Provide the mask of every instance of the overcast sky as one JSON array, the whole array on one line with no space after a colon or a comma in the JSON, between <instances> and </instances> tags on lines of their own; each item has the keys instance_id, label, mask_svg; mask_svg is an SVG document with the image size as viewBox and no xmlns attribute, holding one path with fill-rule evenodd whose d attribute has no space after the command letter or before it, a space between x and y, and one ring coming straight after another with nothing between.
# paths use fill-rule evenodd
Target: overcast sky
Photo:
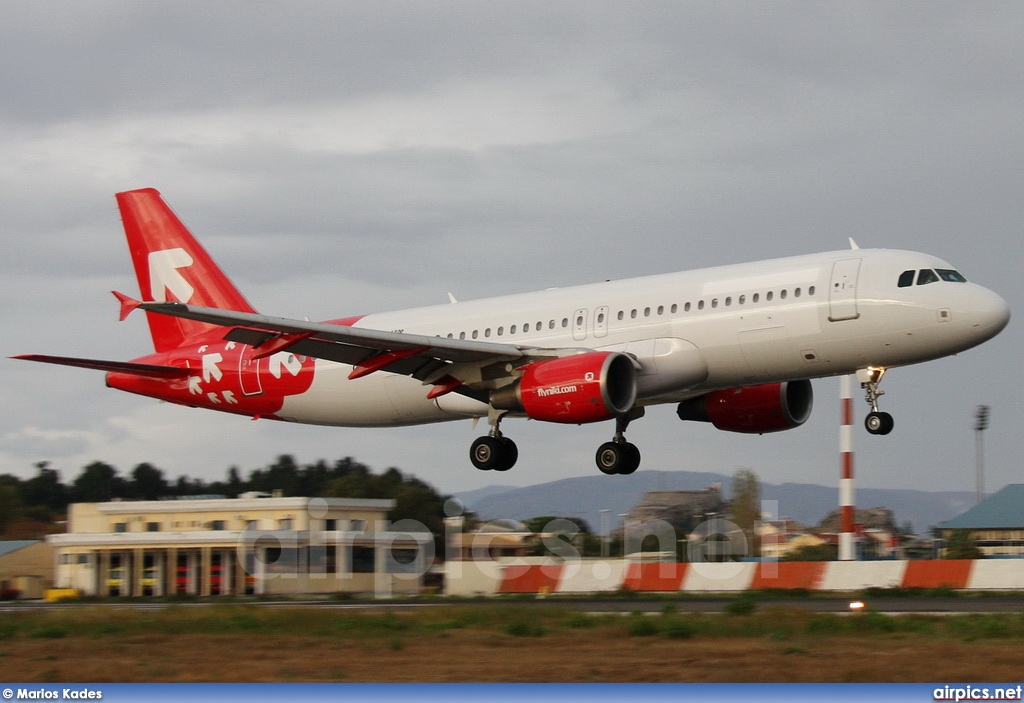
<instances>
[{"instance_id":1,"label":"overcast sky","mask_svg":"<svg viewBox=\"0 0 1024 703\"><path fill-rule=\"evenodd\" d=\"M142 315L119 324L113 290L136 291L113 193L155 186L259 309L267 314L324 319L461 299L843 248L852 235L861 246L908 249L936 254L1007 299L1019 319L1024 309L1024 255L1024 4L1017 2L461 2L3 2L0 35L0 207L3 356L32 352L127 360L151 351ZM100 373L0 359L0 471L29 479L46 460L70 483L91 460L108 461L126 475L138 462L151 461L169 475L221 479L232 464L247 473L289 452L302 463L351 456L379 471L395 465L447 492L595 474L594 451L614 431L610 422L574 428L511 420L502 427L520 446L520 462L508 474L479 473L468 461L468 444L484 429L464 421L420 428L354 429L297 426L177 407L107 389ZM975 485L973 415L978 403L993 407L985 444L988 492L1023 479L1022 327L1018 318L995 340L959 356L889 373L882 405L896 417L896 430L885 438L856 432L856 472L860 487L972 491ZM628 434L644 454L642 469L732 472L749 467L768 483L838 481L838 380L815 381L816 413L802 429L762 437L734 435L677 419L672 405L652 409Z\"/></svg>"}]
</instances>

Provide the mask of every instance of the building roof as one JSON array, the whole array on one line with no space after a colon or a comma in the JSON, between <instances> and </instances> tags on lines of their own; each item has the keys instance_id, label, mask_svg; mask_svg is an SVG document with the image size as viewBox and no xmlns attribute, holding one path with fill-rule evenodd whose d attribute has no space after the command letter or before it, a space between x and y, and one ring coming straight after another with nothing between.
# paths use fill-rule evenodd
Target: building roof
<instances>
[{"instance_id":1,"label":"building roof","mask_svg":"<svg viewBox=\"0 0 1024 703\"><path fill-rule=\"evenodd\" d=\"M39 540L16 540L12 541L0 541L0 556L4 556L16 551L33 545L39 542Z\"/></svg>"},{"instance_id":2,"label":"building roof","mask_svg":"<svg viewBox=\"0 0 1024 703\"><path fill-rule=\"evenodd\" d=\"M1024 528L1024 484L1010 484L960 515L942 523L940 529L997 529Z\"/></svg>"}]
</instances>

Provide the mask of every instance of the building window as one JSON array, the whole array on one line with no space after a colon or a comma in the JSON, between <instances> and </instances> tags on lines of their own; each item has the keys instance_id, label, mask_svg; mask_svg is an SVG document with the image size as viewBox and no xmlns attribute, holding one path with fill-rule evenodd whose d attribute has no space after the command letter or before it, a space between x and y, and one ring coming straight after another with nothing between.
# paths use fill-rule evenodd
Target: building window
<instances>
[{"instance_id":1,"label":"building window","mask_svg":"<svg viewBox=\"0 0 1024 703\"><path fill-rule=\"evenodd\" d=\"M337 531L337 519L325 519L324 522L324 528L323 526L324 531Z\"/></svg>"},{"instance_id":2,"label":"building window","mask_svg":"<svg viewBox=\"0 0 1024 703\"><path fill-rule=\"evenodd\" d=\"M351 549L351 573L375 573L375 547L352 546Z\"/></svg>"},{"instance_id":3,"label":"building window","mask_svg":"<svg viewBox=\"0 0 1024 703\"><path fill-rule=\"evenodd\" d=\"M292 529L293 520L290 518L284 518L279 520L279 529L288 530Z\"/></svg>"},{"instance_id":4,"label":"building window","mask_svg":"<svg viewBox=\"0 0 1024 703\"><path fill-rule=\"evenodd\" d=\"M127 523L122 522L120 523L114 523L114 533L123 533L127 532Z\"/></svg>"},{"instance_id":5,"label":"building window","mask_svg":"<svg viewBox=\"0 0 1024 703\"><path fill-rule=\"evenodd\" d=\"M156 532L160 531L160 523L156 522L146 522L146 532Z\"/></svg>"},{"instance_id":6,"label":"building window","mask_svg":"<svg viewBox=\"0 0 1024 703\"><path fill-rule=\"evenodd\" d=\"M388 569L390 573L415 573L417 570L417 564L418 550L415 548L404 548L392 547L390 551L391 553L391 559L388 565Z\"/></svg>"},{"instance_id":7,"label":"building window","mask_svg":"<svg viewBox=\"0 0 1024 703\"><path fill-rule=\"evenodd\" d=\"M210 529L215 530L225 530L225 520L215 520L210 522Z\"/></svg>"}]
</instances>

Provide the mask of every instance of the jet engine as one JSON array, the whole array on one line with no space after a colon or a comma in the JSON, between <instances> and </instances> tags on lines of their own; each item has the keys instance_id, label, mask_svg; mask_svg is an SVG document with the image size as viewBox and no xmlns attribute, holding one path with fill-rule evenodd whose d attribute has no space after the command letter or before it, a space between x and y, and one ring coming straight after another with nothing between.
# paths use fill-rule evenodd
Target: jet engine
<instances>
[{"instance_id":1,"label":"jet engine","mask_svg":"<svg viewBox=\"0 0 1024 703\"><path fill-rule=\"evenodd\" d=\"M677 413L681 420L710 422L718 429L735 432L758 434L790 429L801 425L810 417L813 401L813 393L810 380L799 380L715 391L706 395L686 400L679 404Z\"/></svg>"},{"instance_id":2,"label":"jet engine","mask_svg":"<svg viewBox=\"0 0 1024 703\"><path fill-rule=\"evenodd\" d=\"M637 394L637 374L632 358L621 352L590 352L584 354L539 362L526 366L521 377L512 384L493 391L490 396L490 404L496 409L523 412L532 419L561 423L578 424L607 420L628 412L634 405Z\"/></svg>"}]
</instances>

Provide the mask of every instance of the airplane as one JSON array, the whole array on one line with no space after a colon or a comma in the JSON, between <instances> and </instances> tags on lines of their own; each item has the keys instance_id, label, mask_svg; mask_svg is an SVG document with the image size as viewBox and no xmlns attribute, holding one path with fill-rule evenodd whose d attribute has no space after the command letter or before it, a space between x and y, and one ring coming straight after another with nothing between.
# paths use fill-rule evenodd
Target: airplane
<instances>
[{"instance_id":1,"label":"airplane","mask_svg":"<svg viewBox=\"0 0 1024 703\"><path fill-rule=\"evenodd\" d=\"M384 427L487 418L489 432L473 441L469 457L477 469L507 471L518 459L517 445L500 430L505 417L523 417L552 423L575 424L615 421L614 436L596 451L596 467L605 474L632 474L640 464L640 450L624 438L628 426L654 405L675 404L680 420L708 422L720 430L761 434L799 427L810 417L813 400L811 379L856 374L871 409L864 422L869 433L883 435L893 430L893 417L879 409L880 383L888 369L953 355L992 339L1009 323L1010 307L998 294L969 281L951 265L929 254L858 247L851 238L850 249L490 298L444 304L316 322L263 315L255 310L153 188L116 193L142 300L115 291L123 321L135 308L145 311L155 353L127 362L31 354L13 358L102 370L109 387L174 403L258 418L333 426Z\"/></svg>"}]
</instances>

